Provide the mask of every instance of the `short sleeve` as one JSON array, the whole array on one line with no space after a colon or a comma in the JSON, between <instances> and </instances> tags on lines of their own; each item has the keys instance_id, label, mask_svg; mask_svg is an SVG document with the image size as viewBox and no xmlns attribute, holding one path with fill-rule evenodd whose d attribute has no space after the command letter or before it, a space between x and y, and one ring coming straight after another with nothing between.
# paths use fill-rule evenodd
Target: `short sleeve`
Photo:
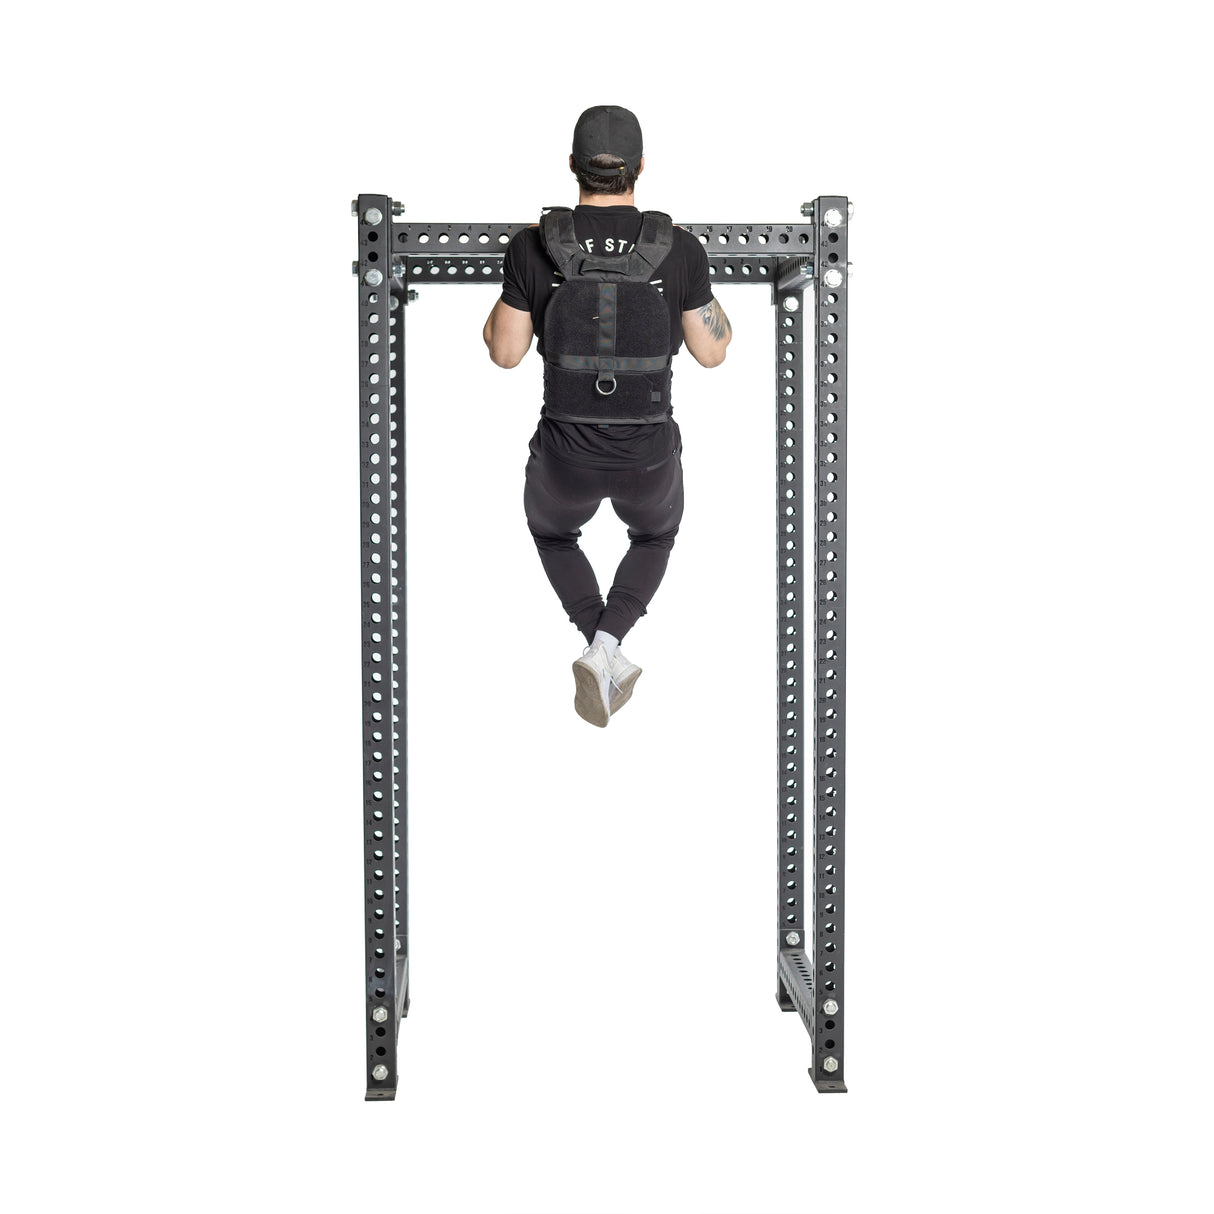
<instances>
[{"instance_id":1,"label":"short sleeve","mask_svg":"<svg viewBox=\"0 0 1214 1214\"><path fill-rule=\"evenodd\" d=\"M507 305L522 311L531 312L531 299L534 294L534 268L527 254L528 231L524 229L514 235L507 247L503 260L503 288L501 298Z\"/></svg>"},{"instance_id":2,"label":"short sleeve","mask_svg":"<svg viewBox=\"0 0 1214 1214\"><path fill-rule=\"evenodd\" d=\"M686 238L682 241L685 251L685 294L680 310L688 311L704 307L712 300L713 296L707 253L702 244L691 234L676 228L676 236L681 235Z\"/></svg>"}]
</instances>

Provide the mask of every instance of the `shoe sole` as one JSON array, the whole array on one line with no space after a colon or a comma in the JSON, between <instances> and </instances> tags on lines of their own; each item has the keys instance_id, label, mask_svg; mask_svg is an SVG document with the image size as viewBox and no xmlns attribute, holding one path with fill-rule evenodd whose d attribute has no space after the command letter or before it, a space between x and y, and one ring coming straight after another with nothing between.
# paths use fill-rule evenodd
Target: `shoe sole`
<instances>
[{"instance_id":1,"label":"shoe sole","mask_svg":"<svg viewBox=\"0 0 1214 1214\"><path fill-rule=\"evenodd\" d=\"M596 670L580 661L574 661L572 667L576 683L574 707L580 717L592 724L601 727L606 727L610 718L610 710L603 705L599 691L600 681Z\"/></svg>"},{"instance_id":2,"label":"shoe sole","mask_svg":"<svg viewBox=\"0 0 1214 1214\"><path fill-rule=\"evenodd\" d=\"M624 682L619 684L619 694L613 702L610 709L610 714L614 715L631 698L635 684L643 670L638 669L625 678Z\"/></svg>"}]
</instances>

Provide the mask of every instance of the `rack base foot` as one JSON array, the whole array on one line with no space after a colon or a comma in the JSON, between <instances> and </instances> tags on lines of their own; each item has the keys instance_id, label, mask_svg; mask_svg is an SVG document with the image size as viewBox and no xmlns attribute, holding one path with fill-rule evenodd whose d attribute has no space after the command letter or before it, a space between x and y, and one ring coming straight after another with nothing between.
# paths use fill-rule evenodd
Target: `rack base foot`
<instances>
[{"instance_id":1,"label":"rack base foot","mask_svg":"<svg viewBox=\"0 0 1214 1214\"><path fill-rule=\"evenodd\" d=\"M847 1089L843 1081L829 1079L813 1078L813 1070L809 1067L808 1072L813 1080L816 1090L820 1093L846 1093Z\"/></svg>"}]
</instances>

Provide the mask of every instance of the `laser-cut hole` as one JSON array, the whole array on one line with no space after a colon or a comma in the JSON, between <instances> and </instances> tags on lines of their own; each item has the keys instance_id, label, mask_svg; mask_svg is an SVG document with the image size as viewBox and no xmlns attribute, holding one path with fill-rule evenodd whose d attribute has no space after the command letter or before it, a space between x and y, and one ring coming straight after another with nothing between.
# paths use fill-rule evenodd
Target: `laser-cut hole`
<instances>
[{"instance_id":1,"label":"laser-cut hole","mask_svg":"<svg viewBox=\"0 0 1214 1214\"><path fill-rule=\"evenodd\" d=\"M423 232L418 235L418 243L425 244L429 242L430 236L428 232Z\"/></svg>"}]
</instances>

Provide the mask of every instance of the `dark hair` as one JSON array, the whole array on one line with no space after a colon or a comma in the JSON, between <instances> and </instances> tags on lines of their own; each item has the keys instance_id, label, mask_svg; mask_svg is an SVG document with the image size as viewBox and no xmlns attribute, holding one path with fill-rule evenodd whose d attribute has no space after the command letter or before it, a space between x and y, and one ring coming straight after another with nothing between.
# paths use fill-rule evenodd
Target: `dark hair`
<instances>
[{"instance_id":1,"label":"dark hair","mask_svg":"<svg viewBox=\"0 0 1214 1214\"><path fill-rule=\"evenodd\" d=\"M633 192L636 179L636 173L626 168L622 174L616 173L610 176L599 176L585 172L575 163L574 168L580 189L588 194L623 195ZM604 169L618 169L626 164L621 157L608 154L597 154L589 162L592 166Z\"/></svg>"}]
</instances>

